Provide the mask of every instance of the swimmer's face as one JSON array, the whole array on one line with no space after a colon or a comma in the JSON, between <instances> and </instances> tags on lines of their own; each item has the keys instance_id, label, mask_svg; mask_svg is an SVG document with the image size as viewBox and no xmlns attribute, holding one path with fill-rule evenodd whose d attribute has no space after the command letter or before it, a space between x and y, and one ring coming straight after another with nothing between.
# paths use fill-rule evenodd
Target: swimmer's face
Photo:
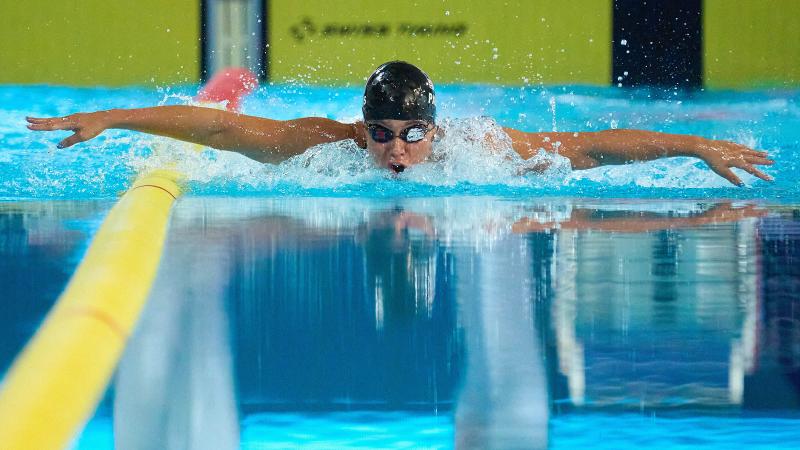
<instances>
[{"instance_id":1,"label":"swimmer's face","mask_svg":"<svg viewBox=\"0 0 800 450\"><path fill-rule=\"evenodd\" d=\"M387 168L394 173L402 172L406 168L424 161L430 156L432 149L432 142L436 129L433 125L421 120L397 120L388 119L384 120L368 120L365 125L367 149L373 156L377 164L381 167ZM399 136L405 136L407 140L419 140L415 142L407 142ZM378 142L372 135L383 141L391 136L387 142Z\"/></svg>"}]
</instances>

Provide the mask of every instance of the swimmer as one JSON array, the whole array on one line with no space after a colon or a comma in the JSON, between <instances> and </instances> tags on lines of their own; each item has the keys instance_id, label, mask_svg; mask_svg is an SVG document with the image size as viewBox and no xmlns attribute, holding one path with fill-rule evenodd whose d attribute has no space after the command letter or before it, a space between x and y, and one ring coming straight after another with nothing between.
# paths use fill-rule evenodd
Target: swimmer
<instances>
[{"instance_id":1,"label":"swimmer","mask_svg":"<svg viewBox=\"0 0 800 450\"><path fill-rule=\"evenodd\" d=\"M427 161L432 151L432 144L443 132L436 124L436 111L434 87L430 79L422 70L407 62L393 61L379 66L367 81L363 98L363 120L348 124L324 118L313 117L282 121L252 116L216 109L192 106L165 106L137 109L118 109L76 114L53 118L27 118L29 129L42 131L69 130L75 132L60 142L57 148L65 148L93 138L107 129L128 129L178 139L217 149L238 152L257 161L275 163L299 154L316 145L351 139L359 146L368 150L378 165L398 174L411 166ZM617 129L594 132L526 132L510 128L503 128L511 140L513 149L524 159L532 158L542 149L568 158L574 170L588 169L604 165L622 164L668 157L688 156L702 159L713 171L737 186L743 186L743 181L730 169L738 168L766 181L773 179L755 166L773 165L766 152L757 151L733 142L707 139L695 136L626 129Z\"/></svg>"}]
</instances>

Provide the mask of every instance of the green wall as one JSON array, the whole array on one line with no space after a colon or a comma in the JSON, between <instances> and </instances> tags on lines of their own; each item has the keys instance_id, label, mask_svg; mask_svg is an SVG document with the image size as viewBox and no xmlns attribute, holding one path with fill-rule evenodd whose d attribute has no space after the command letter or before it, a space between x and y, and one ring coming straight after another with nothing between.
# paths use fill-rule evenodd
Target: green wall
<instances>
[{"instance_id":1,"label":"green wall","mask_svg":"<svg viewBox=\"0 0 800 450\"><path fill-rule=\"evenodd\" d=\"M360 84L379 63L402 58L418 64L438 82L585 84L609 85L611 64L612 0L509 0L502 2L471 0L399 0L381 3L358 0L322 1L269 0L270 76L277 81L295 80L312 84ZM199 81L200 68L200 0L9 0L0 2L0 83L83 85L163 85ZM800 85L800 0L705 0L703 6L704 79L709 88L733 88Z\"/></svg>"},{"instance_id":2,"label":"green wall","mask_svg":"<svg viewBox=\"0 0 800 450\"><path fill-rule=\"evenodd\" d=\"M800 0L705 0L703 5L704 47L704 72L705 84L710 88L736 88L770 86L800 86Z\"/></svg>"},{"instance_id":3,"label":"green wall","mask_svg":"<svg viewBox=\"0 0 800 450\"><path fill-rule=\"evenodd\" d=\"M390 2L355 0L328 1L320 0L269 0L270 76L277 81L298 80L311 83L362 84L375 67L388 60L401 59L420 65L436 81L516 84L535 83L559 83L608 84L611 70L611 0L510 0L503 2L490 2L483 0L443 0L423 2L416 0L397 0Z\"/></svg>"},{"instance_id":4,"label":"green wall","mask_svg":"<svg viewBox=\"0 0 800 450\"><path fill-rule=\"evenodd\" d=\"M93 85L168 84L198 81L200 72L199 63L200 2L195 0L1 0L0 5L0 83L30 84Z\"/></svg>"}]
</instances>

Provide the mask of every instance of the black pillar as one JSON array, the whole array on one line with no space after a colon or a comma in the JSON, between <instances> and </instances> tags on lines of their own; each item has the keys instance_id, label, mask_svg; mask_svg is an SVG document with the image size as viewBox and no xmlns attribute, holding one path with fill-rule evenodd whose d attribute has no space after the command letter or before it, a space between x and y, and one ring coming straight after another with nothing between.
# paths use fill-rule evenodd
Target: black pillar
<instances>
[{"instance_id":1,"label":"black pillar","mask_svg":"<svg viewBox=\"0 0 800 450\"><path fill-rule=\"evenodd\" d=\"M702 87L702 0L615 0L613 10L613 58L612 81L613 86L631 87L654 86L652 87L691 89Z\"/></svg>"}]
</instances>

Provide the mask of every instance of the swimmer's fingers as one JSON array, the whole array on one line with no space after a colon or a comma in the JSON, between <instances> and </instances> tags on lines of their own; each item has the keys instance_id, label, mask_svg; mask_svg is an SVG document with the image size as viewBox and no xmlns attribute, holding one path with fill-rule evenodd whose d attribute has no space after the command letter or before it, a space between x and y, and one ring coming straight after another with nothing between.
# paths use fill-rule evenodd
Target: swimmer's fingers
<instances>
[{"instance_id":1,"label":"swimmer's fingers","mask_svg":"<svg viewBox=\"0 0 800 450\"><path fill-rule=\"evenodd\" d=\"M104 129L99 129L86 127L86 128L81 127L80 129L76 130L74 134L62 140L57 146L59 148L64 148L69 147L78 143L86 141L91 139L99 135Z\"/></svg>"},{"instance_id":2,"label":"swimmer's fingers","mask_svg":"<svg viewBox=\"0 0 800 450\"><path fill-rule=\"evenodd\" d=\"M763 151L758 151L750 149L746 147L742 147L738 150L740 155L747 160L758 160L769 161L762 163L760 162L756 164L772 164L773 161L770 159L768 153Z\"/></svg>"},{"instance_id":3,"label":"swimmer's fingers","mask_svg":"<svg viewBox=\"0 0 800 450\"><path fill-rule=\"evenodd\" d=\"M749 164L743 164L740 168L757 177L763 180L768 181L773 181L772 177L755 168L755 167Z\"/></svg>"},{"instance_id":4,"label":"swimmer's fingers","mask_svg":"<svg viewBox=\"0 0 800 450\"><path fill-rule=\"evenodd\" d=\"M773 178L763 172L755 167L757 165L770 165L774 164L774 161L761 156L751 156L750 154L743 152L740 156L726 165L739 168L765 181L773 181Z\"/></svg>"},{"instance_id":5,"label":"swimmer's fingers","mask_svg":"<svg viewBox=\"0 0 800 450\"><path fill-rule=\"evenodd\" d=\"M68 116L51 118L40 118L26 117L26 119L29 123L28 128L32 130L39 131L70 130L75 130L80 126L72 115Z\"/></svg>"},{"instance_id":6,"label":"swimmer's fingers","mask_svg":"<svg viewBox=\"0 0 800 450\"><path fill-rule=\"evenodd\" d=\"M733 184L739 186L744 186L744 184L739 177L735 175L731 169L731 167L737 167L765 181L773 181L773 178L759 170L749 163L743 162L729 166L726 164L720 164L715 162L709 164L712 170Z\"/></svg>"},{"instance_id":7,"label":"swimmer's fingers","mask_svg":"<svg viewBox=\"0 0 800 450\"><path fill-rule=\"evenodd\" d=\"M755 165L773 165L775 160L771 160L767 158L755 156L744 156L744 159L747 163Z\"/></svg>"},{"instance_id":8,"label":"swimmer's fingers","mask_svg":"<svg viewBox=\"0 0 800 450\"><path fill-rule=\"evenodd\" d=\"M755 150L745 147L745 151L742 153L748 156L753 156L757 157L768 158L768 153L764 151L759 151Z\"/></svg>"},{"instance_id":9,"label":"swimmer's fingers","mask_svg":"<svg viewBox=\"0 0 800 450\"><path fill-rule=\"evenodd\" d=\"M28 117L25 119L29 122L28 128L32 130L39 131L70 130L75 132L57 144L57 148L65 148L93 138L100 134L106 127L101 116L95 113L77 113L68 116L49 118L38 118Z\"/></svg>"},{"instance_id":10,"label":"swimmer's fingers","mask_svg":"<svg viewBox=\"0 0 800 450\"><path fill-rule=\"evenodd\" d=\"M764 160L769 160L769 154L765 151L755 150L739 143L728 141L714 141L717 143L718 151L722 153L723 157L732 158L741 157L747 159L756 158L760 158ZM755 164L761 164L760 162Z\"/></svg>"},{"instance_id":11,"label":"swimmer's fingers","mask_svg":"<svg viewBox=\"0 0 800 450\"><path fill-rule=\"evenodd\" d=\"M66 117L57 117L43 118L39 118L28 116L26 116L26 120L30 123L43 123L50 122L55 120L59 120L62 121L66 119Z\"/></svg>"},{"instance_id":12,"label":"swimmer's fingers","mask_svg":"<svg viewBox=\"0 0 800 450\"><path fill-rule=\"evenodd\" d=\"M753 149L745 145L736 142L723 140L715 141L715 142L722 145L722 146L734 149L738 151L738 153L745 154L752 154L758 156L766 157L768 156L767 152Z\"/></svg>"},{"instance_id":13,"label":"swimmer's fingers","mask_svg":"<svg viewBox=\"0 0 800 450\"><path fill-rule=\"evenodd\" d=\"M719 175L727 180L733 184L737 186L744 186L744 184L733 172L728 166L716 163L709 163L710 168Z\"/></svg>"},{"instance_id":14,"label":"swimmer's fingers","mask_svg":"<svg viewBox=\"0 0 800 450\"><path fill-rule=\"evenodd\" d=\"M731 169L734 167L741 169L765 181L774 181L771 177L755 167L759 165L771 165L775 162L768 158L767 152L754 150L741 144L727 141L716 141L716 151L710 154L706 154L704 158L712 170L730 182L738 186L744 185Z\"/></svg>"},{"instance_id":15,"label":"swimmer's fingers","mask_svg":"<svg viewBox=\"0 0 800 450\"><path fill-rule=\"evenodd\" d=\"M61 149L69 147L83 141L88 140L83 137L78 133L74 133L74 134L64 139L57 144L57 148Z\"/></svg>"}]
</instances>

